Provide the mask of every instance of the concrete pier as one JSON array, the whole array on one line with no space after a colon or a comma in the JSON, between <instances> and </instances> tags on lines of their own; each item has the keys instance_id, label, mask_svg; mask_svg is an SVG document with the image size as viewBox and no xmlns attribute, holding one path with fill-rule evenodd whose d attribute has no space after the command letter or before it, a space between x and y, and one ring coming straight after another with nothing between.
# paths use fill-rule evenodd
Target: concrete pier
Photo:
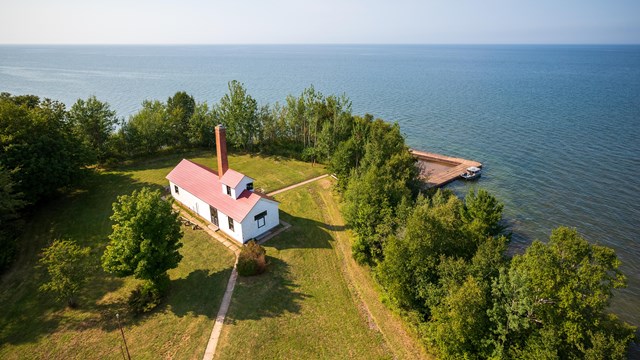
<instances>
[{"instance_id":1,"label":"concrete pier","mask_svg":"<svg viewBox=\"0 0 640 360\"><path fill-rule=\"evenodd\" d=\"M453 157L411 149L411 153L415 156L418 161L418 165L420 169L420 176L428 187L441 187L459 178L461 174L465 172L467 168L473 166L481 168L482 164L476 161Z\"/></svg>"}]
</instances>

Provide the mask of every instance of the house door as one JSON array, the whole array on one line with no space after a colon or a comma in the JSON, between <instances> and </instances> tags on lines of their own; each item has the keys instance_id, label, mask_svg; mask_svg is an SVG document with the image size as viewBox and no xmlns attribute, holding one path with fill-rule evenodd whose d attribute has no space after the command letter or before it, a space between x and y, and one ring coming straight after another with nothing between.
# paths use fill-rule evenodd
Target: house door
<instances>
[{"instance_id":1,"label":"house door","mask_svg":"<svg viewBox=\"0 0 640 360\"><path fill-rule=\"evenodd\" d=\"M218 226L218 213L217 209L214 208L210 206L211 220L211 221L214 225Z\"/></svg>"},{"instance_id":2,"label":"house door","mask_svg":"<svg viewBox=\"0 0 640 360\"><path fill-rule=\"evenodd\" d=\"M196 214L200 215L199 214L199 209L197 201L195 204L195 210Z\"/></svg>"}]
</instances>

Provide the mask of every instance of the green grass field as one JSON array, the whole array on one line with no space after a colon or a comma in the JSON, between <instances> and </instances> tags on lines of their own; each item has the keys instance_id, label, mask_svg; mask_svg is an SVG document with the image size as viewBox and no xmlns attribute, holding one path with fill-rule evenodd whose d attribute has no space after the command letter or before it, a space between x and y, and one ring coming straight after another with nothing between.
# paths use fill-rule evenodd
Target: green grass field
<instances>
[{"instance_id":1,"label":"green grass field","mask_svg":"<svg viewBox=\"0 0 640 360\"><path fill-rule=\"evenodd\" d=\"M265 244L270 264L266 273L257 277L239 279L223 331L216 359L370 359L393 358L393 352L387 348L382 335L368 319L368 314L361 308L359 300L355 298L346 281L338 254L334 248L336 239L333 231L345 231L343 226L327 225L326 214L328 210L325 198L331 198L330 180L324 180L285 192L275 197L280 201L281 219L291 223L293 227Z\"/></svg>"},{"instance_id":2,"label":"green grass field","mask_svg":"<svg viewBox=\"0 0 640 360\"><path fill-rule=\"evenodd\" d=\"M110 217L112 204L118 195L125 194L143 186L161 187L166 185L165 175L184 157L214 168L215 161L210 152L190 152L142 160L114 170L100 172L89 177L78 190L40 206L27 218L20 255L13 268L3 275L0 281L0 359L40 358L45 359L121 358L120 336L115 319L115 313L125 313L124 301L136 284L136 280L129 278L121 279L108 276L99 268L99 259L107 242L107 237L111 230ZM184 246L181 250L184 258L179 267L171 271L171 293L158 310L147 316L135 318L125 315L123 321L132 358L201 358L234 260L232 254L201 231L194 231L185 228ZM41 249L57 238L68 238L92 249L92 257L95 270L88 271L90 280L80 299L80 309L70 311L36 290L42 282L41 271L35 267ZM272 157L257 157L246 155L230 155L230 167L256 178L256 187L271 191L324 173L324 167Z\"/></svg>"}]
</instances>

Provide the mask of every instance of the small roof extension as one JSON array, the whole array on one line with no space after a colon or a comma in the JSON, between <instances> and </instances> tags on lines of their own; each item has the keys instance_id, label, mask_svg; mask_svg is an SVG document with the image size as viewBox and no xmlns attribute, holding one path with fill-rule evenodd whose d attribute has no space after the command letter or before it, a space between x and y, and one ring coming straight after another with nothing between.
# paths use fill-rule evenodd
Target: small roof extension
<instances>
[{"instance_id":1,"label":"small roof extension","mask_svg":"<svg viewBox=\"0 0 640 360\"><path fill-rule=\"evenodd\" d=\"M225 171L221 179L222 183L231 187L234 188L239 184L246 175L243 174L236 171L232 169L227 169L229 170Z\"/></svg>"}]
</instances>

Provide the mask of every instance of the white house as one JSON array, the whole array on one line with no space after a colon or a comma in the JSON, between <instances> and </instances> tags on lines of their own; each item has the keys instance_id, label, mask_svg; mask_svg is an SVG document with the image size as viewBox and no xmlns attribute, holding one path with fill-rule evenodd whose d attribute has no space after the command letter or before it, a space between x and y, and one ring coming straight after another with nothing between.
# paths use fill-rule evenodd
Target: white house
<instances>
[{"instance_id":1,"label":"white house","mask_svg":"<svg viewBox=\"0 0 640 360\"><path fill-rule=\"evenodd\" d=\"M214 225L230 237L243 244L252 239L257 238L275 227L279 224L279 203L263 194L258 193L253 190L253 179L234 170L228 168L225 127L221 125L215 127L218 165L218 172L196 163L184 159L165 177L169 180L171 193L174 198Z\"/></svg>"}]
</instances>

